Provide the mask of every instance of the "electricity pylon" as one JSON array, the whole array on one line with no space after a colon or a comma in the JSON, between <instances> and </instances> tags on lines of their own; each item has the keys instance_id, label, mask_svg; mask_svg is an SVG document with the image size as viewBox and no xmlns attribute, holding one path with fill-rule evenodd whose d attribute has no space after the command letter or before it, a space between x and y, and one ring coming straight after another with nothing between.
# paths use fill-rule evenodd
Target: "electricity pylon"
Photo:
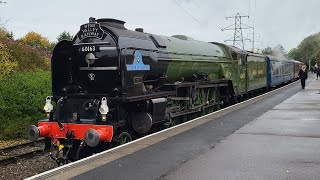
<instances>
[{"instance_id":1,"label":"electricity pylon","mask_svg":"<svg viewBox=\"0 0 320 180\"><path fill-rule=\"evenodd\" d=\"M229 19L233 19L235 20L234 24L232 24L220 30L224 31L229 30L233 30L234 32L234 36L231 38L224 41L226 42L231 41L233 42L233 46L241 48L244 50L244 41L247 40L251 40L246 38L244 40L243 35L243 29L253 29L253 27L251 27L243 23L242 22L242 18L249 18L249 16L245 15L240 15L242 14L238 13L234 16L226 17L227 21Z\"/></svg>"}]
</instances>

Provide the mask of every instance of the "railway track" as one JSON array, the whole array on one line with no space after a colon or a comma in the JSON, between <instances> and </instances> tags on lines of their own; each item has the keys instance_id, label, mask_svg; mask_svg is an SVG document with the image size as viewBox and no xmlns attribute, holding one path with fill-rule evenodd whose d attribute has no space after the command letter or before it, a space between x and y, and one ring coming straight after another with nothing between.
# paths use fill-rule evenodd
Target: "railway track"
<instances>
[{"instance_id":1,"label":"railway track","mask_svg":"<svg viewBox=\"0 0 320 180\"><path fill-rule=\"evenodd\" d=\"M5 165L7 164L16 162L18 159L25 158L34 157L34 156L39 154L40 153L44 153L44 139L39 139L38 141L34 142L27 142L15 145L10 146L3 148L0 149L0 165Z\"/></svg>"}]
</instances>

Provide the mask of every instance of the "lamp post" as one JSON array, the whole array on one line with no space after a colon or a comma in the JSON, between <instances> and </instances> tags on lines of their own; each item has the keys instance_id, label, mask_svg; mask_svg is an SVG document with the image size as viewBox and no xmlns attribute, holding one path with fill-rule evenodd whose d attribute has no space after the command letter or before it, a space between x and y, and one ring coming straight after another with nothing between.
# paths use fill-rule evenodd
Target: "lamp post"
<instances>
[{"instance_id":1,"label":"lamp post","mask_svg":"<svg viewBox=\"0 0 320 180\"><path fill-rule=\"evenodd\" d=\"M311 69L311 60L309 58L309 72Z\"/></svg>"}]
</instances>

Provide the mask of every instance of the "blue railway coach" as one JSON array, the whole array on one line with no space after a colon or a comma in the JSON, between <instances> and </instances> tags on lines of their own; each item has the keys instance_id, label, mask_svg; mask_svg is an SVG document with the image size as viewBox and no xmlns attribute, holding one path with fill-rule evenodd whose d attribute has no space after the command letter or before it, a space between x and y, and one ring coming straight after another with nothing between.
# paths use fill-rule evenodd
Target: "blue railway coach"
<instances>
[{"instance_id":1,"label":"blue railway coach","mask_svg":"<svg viewBox=\"0 0 320 180\"><path fill-rule=\"evenodd\" d=\"M294 80L294 62L290 60L283 58L267 55L266 60L267 58L267 81L268 87L274 87L281 84Z\"/></svg>"}]
</instances>

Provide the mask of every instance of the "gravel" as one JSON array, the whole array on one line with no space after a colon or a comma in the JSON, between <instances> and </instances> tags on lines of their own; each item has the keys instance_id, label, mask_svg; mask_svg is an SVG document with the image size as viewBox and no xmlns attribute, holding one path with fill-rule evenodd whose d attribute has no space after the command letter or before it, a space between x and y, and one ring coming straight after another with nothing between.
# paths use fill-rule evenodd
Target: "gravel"
<instances>
[{"instance_id":1,"label":"gravel","mask_svg":"<svg viewBox=\"0 0 320 180\"><path fill-rule=\"evenodd\" d=\"M0 140L0 148L4 148L10 146L17 145L19 144L28 142L28 140L24 139L20 138L22 139L7 140Z\"/></svg>"},{"instance_id":2,"label":"gravel","mask_svg":"<svg viewBox=\"0 0 320 180\"><path fill-rule=\"evenodd\" d=\"M5 165L0 165L0 179L5 180L17 179L21 179L29 177L49 170L58 167L57 163L50 158L48 152L44 153L41 153L32 158L28 158L18 159L16 162Z\"/></svg>"}]
</instances>

